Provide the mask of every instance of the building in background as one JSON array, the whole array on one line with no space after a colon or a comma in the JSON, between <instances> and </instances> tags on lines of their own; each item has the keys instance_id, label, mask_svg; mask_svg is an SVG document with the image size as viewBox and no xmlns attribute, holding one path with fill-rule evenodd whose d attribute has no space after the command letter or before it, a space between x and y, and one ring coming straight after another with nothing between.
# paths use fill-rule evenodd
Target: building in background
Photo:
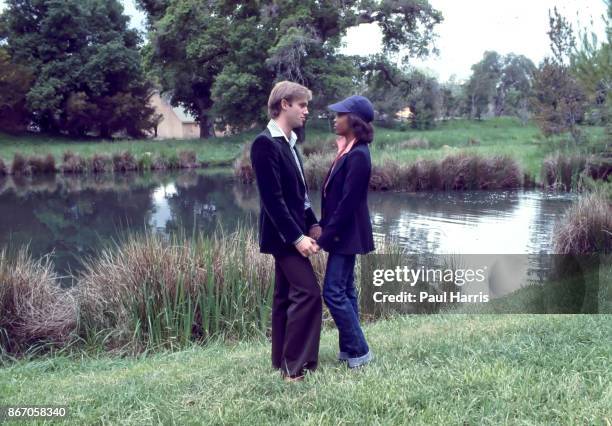
<instances>
[{"instance_id":1,"label":"building in background","mask_svg":"<svg viewBox=\"0 0 612 426\"><path fill-rule=\"evenodd\" d=\"M155 112L161 116L160 122L157 127L157 131L151 135L159 139L191 139L200 137L200 126L192 116L181 107L174 107L170 105L169 96L155 92L150 100L151 105L155 108Z\"/></svg>"},{"instance_id":2,"label":"building in background","mask_svg":"<svg viewBox=\"0 0 612 426\"><path fill-rule=\"evenodd\" d=\"M399 121L403 121L402 122L410 120L413 115L413 114L409 107L405 107L405 108L399 111L395 114Z\"/></svg>"}]
</instances>

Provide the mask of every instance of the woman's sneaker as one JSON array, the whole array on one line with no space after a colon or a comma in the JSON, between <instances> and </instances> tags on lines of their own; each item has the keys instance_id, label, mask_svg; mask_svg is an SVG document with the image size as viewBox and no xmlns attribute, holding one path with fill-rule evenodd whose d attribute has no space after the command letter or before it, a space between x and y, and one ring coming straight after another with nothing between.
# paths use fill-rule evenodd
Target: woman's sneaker
<instances>
[{"instance_id":1,"label":"woman's sneaker","mask_svg":"<svg viewBox=\"0 0 612 426\"><path fill-rule=\"evenodd\" d=\"M366 354L360 357L350 358L347 359L349 368L357 368L367 364L373 359L373 355L371 351L368 351Z\"/></svg>"}]
</instances>

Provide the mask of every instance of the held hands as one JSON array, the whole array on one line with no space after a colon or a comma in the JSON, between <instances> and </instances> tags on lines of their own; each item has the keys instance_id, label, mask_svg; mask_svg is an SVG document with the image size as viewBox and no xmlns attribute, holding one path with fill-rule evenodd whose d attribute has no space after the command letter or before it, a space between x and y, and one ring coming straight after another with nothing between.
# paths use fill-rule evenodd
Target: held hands
<instances>
[{"instance_id":1,"label":"held hands","mask_svg":"<svg viewBox=\"0 0 612 426\"><path fill-rule=\"evenodd\" d=\"M308 236L313 239L317 240L320 238L322 231L322 229L320 225L314 225L310 228Z\"/></svg>"},{"instance_id":2,"label":"held hands","mask_svg":"<svg viewBox=\"0 0 612 426\"><path fill-rule=\"evenodd\" d=\"M296 245L297 250L299 251L302 256L307 257L312 254L316 254L320 249L320 248L314 239L308 236L303 237Z\"/></svg>"}]
</instances>

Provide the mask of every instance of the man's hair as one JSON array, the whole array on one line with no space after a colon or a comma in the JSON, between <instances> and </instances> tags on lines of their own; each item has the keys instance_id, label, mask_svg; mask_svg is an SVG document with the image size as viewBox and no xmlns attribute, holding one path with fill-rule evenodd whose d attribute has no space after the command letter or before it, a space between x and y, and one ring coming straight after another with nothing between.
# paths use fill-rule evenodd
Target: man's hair
<instances>
[{"instance_id":1,"label":"man's hair","mask_svg":"<svg viewBox=\"0 0 612 426\"><path fill-rule=\"evenodd\" d=\"M363 142L368 144L372 142L374 135L374 131L373 126L365 121L355 114L349 113L348 112L347 117L349 126L352 130L358 142Z\"/></svg>"},{"instance_id":2,"label":"man's hair","mask_svg":"<svg viewBox=\"0 0 612 426\"><path fill-rule=\"evenodd\" d=\"M271 92L268 101L268 112L270 117L274 118L278 117L281 111L281 103L283 98L290 103L298 99L305 99L309 101L312 99L312 92L307 88L297 83L288 81L283 81L276 83Z\"/></svg>"}]
</instances>

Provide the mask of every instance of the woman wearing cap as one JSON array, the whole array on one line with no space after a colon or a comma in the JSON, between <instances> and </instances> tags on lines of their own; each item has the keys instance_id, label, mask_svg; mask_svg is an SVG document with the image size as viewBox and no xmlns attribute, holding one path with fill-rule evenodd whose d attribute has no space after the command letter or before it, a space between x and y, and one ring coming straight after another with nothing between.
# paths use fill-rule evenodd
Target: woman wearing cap
<instances>
[{"instance_id":1,"label":"woman wearing cap","mask_svg":"<svg viewBox=\"0 0 612 426\"><path fill-rule=\"evenodd\" d=\"M337 114L333 124L337 135L338 152L323 184L321 205L322 217L320 223L322 230L316 242L329 253L323 288L323 298L335 322L339 332L339 360L347 362L350 368L360 367L372 360L372 354L367 343L359 322L358 302L354 282L354 267L357 254L364 254L374 250L374 244L367 200L368 187L371 171L371 163L368 145L373 139L373 129L371 125L374 115L372 104L368 99L362 96L352 96L328 107Z\"/></svg>"}]
</instances>

